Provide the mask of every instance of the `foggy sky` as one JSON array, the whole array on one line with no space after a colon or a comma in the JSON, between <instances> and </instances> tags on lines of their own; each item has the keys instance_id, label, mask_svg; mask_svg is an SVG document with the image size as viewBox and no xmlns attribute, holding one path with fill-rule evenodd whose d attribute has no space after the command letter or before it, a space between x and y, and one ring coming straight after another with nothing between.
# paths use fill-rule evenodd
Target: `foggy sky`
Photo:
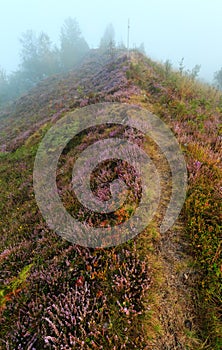
<instances>
[{"instance_id":1,"label":"foggy sky","mask_svg":"<svg viewBox=\"0 0 222 350\"><path fill-rule=\"evenodd\" d=\"M28 29L32 29L37 33L43 31L47 33L53 42L59 44L59 35L64 19L70 16L78 20L82 33L90 46L96 49L107 24L113 23L115 29L117 42L122 41L126 44L128 18L130 18L131 29L130 34L130 46L144 42L147 55L155 60L162 61L170 60L176 68L183 57L186 68L191 69L197 64L202 65L199 77L212 82L214 72L222 68L222 47L221 43L222 31L222 0L139 0L135 1L125 0L112 0L107 3L103 0L1 0L0 5L0 66L8 72L15 71L19 63L19 51L20 47L19 36Z\"/></svg>"}]
</instances>

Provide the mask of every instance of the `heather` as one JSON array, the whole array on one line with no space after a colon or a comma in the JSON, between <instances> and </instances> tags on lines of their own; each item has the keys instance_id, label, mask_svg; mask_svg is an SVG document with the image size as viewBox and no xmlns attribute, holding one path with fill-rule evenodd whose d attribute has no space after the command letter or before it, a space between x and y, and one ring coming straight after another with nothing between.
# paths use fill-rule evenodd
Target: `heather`
<instances>
[{"instance_id":1,"label":"heather","mask_svg":"<svg viewBox=\"0 0 222 350\"><path fill-rule=\"evenodd\" d=\"M155 259L161 238L158 231L159 222L164 212L164 207L168 200L168 168L164 159L152 143L133 129L109 125L108 129L103 126L78 135L66 148L60 158L57 183L63 202L69 212L99 226L106 225L107 216L92 216L90 212L82 211L74 197L70 195L68 186L73 160L81 151L98 139L115 136L128 138L148 150L162 175L162 181L166 183L159 214L151 225L137 237L117 247L102 249L84 248L70 243L58 236L48 228L36 204L32 180L34 160L38 145L48 129L67 112L100 102L118 102L139 105L160 117L170 126L177 138L186 159L189 179L187 197L180 218L188 247L188 251L198 275L193 288L198 327L198 334L185 334L189 338L196 337L200 340L196 349L219 349L221 345L221 212L222 180L221 173L222 137L221 128L222 96L216 89L199 83L192 76L171 70L168 65L156 63L133 51L130 59L124 54L118 53L113 57L92 50L76 71L51 77L43 81L18 100L0 112L1 129L0 134L0 190L1 194L0 215L1 248L0 259L1 268L0 295L1 322L0 341L2 349L146 349L152 334L153 340L161 334L161 325L154 323L151 318L158 318L151 306L155 302L155 284L164 277L164 267L158 268ZM110 193L106 182L115 179L113 170L108 161L95 170L92 181L93 191L101 198L109 199ZM125 210L120 210L111 219L116 223L125 221L133 211L135 205L140 198L140 182L138 179L138 190L131 193L131 200ZM121 177L131 188L136 176L128 165L117 160L115 164ZM178 341L174 348L182 348Z\"/></svg>"}]
</instances>

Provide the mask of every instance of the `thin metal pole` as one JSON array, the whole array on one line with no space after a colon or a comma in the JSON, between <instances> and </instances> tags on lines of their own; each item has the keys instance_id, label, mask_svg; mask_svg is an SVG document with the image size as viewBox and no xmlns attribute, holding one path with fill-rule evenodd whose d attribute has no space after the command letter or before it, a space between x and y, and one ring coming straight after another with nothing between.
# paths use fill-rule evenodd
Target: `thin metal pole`
<instances>
[{"instance_id":1,"label":"thin metal pole","mask_svg":"<svg viewBox=\"0 0 222 350\"><path fill-rule=\"evenodd\" d=\"M128 30L127 41L127 45L128 57L129 55L129 47L130 33L130 19L128 19Z\"/></svg>"}]
</instances>

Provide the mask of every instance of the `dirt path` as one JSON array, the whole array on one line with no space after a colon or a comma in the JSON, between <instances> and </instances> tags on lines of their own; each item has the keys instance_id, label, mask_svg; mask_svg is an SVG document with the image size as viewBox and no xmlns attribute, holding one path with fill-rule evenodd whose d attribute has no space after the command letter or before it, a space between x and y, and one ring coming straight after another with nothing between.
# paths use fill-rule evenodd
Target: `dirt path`
<instances>
[{"instance_id":1,"label":"dirt path","mask_svg":"<svg viewBox=\"0 0 222 350\"><path fill-rule=\"evenodd\" d=\"M192 260L188 253L188 244L184 234L184 230L182 222L177 223L173 229L164 234L160 239L159 243L156 248L156 253L161 265L161 272L163 280L157 293L157 301L154 312L160 325L160 334L148 345L147 349L159 350L188 349L202 349L201 345L197 338L198 328L197 314L195 306L196 295L195 290L195 281L198 277L197 273L192 267Z\"/></svg>"},{"instance_id":2,"label":"dirt path","mask_svg":"<svg viewBox=\"0 0 222 350\"><path fill-rule=\"evenodd\" d=\"M182 349L199 350L203 348L198 340L198 324L197 305L196 301L197 295L196 288L196 282L198 278L198 274L195 270L193 260L189 253L189 244L185 234L185 226L181 217L176 222L172 228L158 238L154 244L154 251L151 256L151 267L154 271L154 281L152 295L151 299L153 303L151 310L153 316L155 326L153 339L148 343L147 350L165 350ZM157 222L161 222L165 212L167 204L171 195L170 177L171 177L168 163L153 144L149 142L145 147L146 151L151 155L151 159L154 161L160 175L161 182L161 186L163 194L157 217ZM152 259L157 266L152 267Z\"/></svg>"}]
</instances>

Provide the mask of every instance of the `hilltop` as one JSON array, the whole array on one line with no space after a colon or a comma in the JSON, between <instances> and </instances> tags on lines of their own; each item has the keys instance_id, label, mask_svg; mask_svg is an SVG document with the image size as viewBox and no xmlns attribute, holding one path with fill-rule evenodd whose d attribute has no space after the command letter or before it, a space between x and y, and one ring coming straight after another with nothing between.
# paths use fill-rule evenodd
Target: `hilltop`
<instances>
[{"instance_id":1,"label":"hilltop","mask_svg":"<svg viewBox=\"0 0 222 350\"><path fill-rule=\"evenodd\" d=\"M221 126L222 94L212 87L199 84L193 77L174 71L167 65L159 64L136 52L131 52L129 57L124 52L101 54L96 50L92 50L77 69L63 75L56 75L44 80L26 94L0 111L0 150L1 172L0 189L1 196L0 211L1 252L0 256L1 272L0 301L2 328L0 332L0 346L4 349L184 349L221 349L221 284L222 262L221 258L222 134ZM134 136L151 153L151 157L160 172L164 191L159 213L149 227L134 239L117 247L104 249L84 248L67 242L51 231L43 219L36 203L33 187L33 166L39 143L50 127L69 112L102 102L118 102L142 107L158 116L171 128L179 143L187 164L188 174L188 189L186 201L180 216L172 228L162 236L159 231L159 222L162 218L171 193L169 183L170 171L164 158L152 142L138 135ZM61 157L60 172L58 181L67 210L76 210L75 201L68 199L66 182L74 155L73 148L80 150L80 144L89 145L97 139L105 138L113 133L123 135L126 130L111 125L108 131L103 128L80 134ZM118 220L126 220L128 213L118 212Z\"/></svg>"}]
</instances>

